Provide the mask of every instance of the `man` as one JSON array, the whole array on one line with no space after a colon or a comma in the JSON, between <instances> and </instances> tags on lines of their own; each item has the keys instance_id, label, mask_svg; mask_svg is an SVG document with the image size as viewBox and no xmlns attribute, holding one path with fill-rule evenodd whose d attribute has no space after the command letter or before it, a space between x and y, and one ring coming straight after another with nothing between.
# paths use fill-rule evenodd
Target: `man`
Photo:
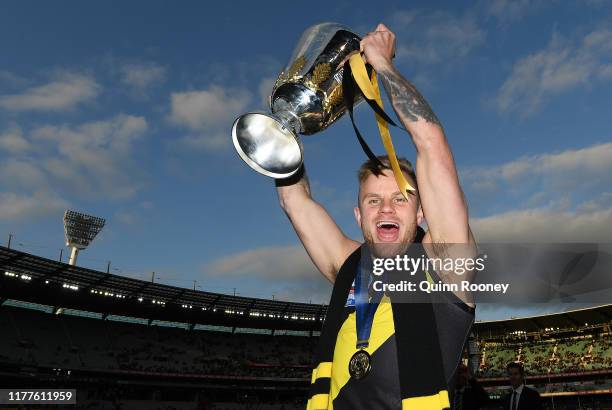
<instances>
[{"instance_id":1,"label":"man","mask_svg":"<svg viewBox=\"0 0 612 410\"><path fill-rule=\"evenodd\" d=\"M512 387L511 391L506 398L505 402L504 409L509 410L541 410L542 408L541 397L537 391L524 385L524 369L521 363L516 362L512 362L507 365L507 371L508 379Z\"/></svg>"},{"instance_id":2,"label":"man","mask_svg":"<svg viewBox=\"0 0 612 410\"><path fill-rule=\"evenodd\" d=\"M346 237L324 208L312 199L308 181L303 170L288 180L276 180L279 201L315 266L335 286L319 343L308 409L440 409L449 407L447 390L452 393L449 382L459 362L463 346L473 321L473 304L468 293L455 292L453 303L437 304L432 318L431 309L415 304L380 303L374 314L366 350L370 354L354 366L357 335L355 304L351 305L351 284L355 288L361 243ZM362 56L377 72L400 120L411 136L417 152L416 175L408 160L400 159L401 169L411 185L419 188L406 198L401 193L394 178L388 157L379 157L380 164L368 160L360 169L358 203L354 213L366 243L373 253L387 245L421 242L428 248L428 256L446 255L452 251L449 244L475 244L468 222L467 205L460 186L452 154L439 120L418 90L396 70L391 61L395 51L395 35L382 23L364 38L361 43ZM437 272L444 282L457 280L446 272ZM417 226L427 220L428 232ZM443 370L443 388L438 374Z\"/></svg>"},{"instance_id":3,"label":"man","mask_svg":"<svg viewBox=\"0 0 612 410\"><path fill-rule=\"evenodd\" d=\"M455 392L453 400L452 410L480 410L489 400L487 393L477 381L476 379L470 377L468 368L464 364L460 364L458 370L457 382L455 388Z\"/></svg>"}]
</instances>

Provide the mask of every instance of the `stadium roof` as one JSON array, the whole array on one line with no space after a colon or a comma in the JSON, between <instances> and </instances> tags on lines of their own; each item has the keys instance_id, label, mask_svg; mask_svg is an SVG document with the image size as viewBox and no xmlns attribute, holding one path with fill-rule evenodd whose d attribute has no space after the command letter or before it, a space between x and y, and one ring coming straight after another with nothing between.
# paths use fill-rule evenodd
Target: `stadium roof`
<instances>
[{"instance_id":1,"label":"stadium roof","mask_svg":"<svg viewBox=\"0 0 612 410\"><path fill-rule=\"evenodd\" d=\"M536 316L509 319L483 322L479 322L475 324L475 328L479 334L486 336L490 335L494 336L503 334L540 332L548 330L554 331L564 329L573 329L612 323L612 305L601 306L572 310L558 313Z\"/></svg>"},{"instance_id":2,"label":"stadium roof","mask_svg":"<svg viewBox=\"0 0 612 410\"><path fill-rule=\"evenodd\" d=\"M0 302L9 298L54 306L98 312L105 314L130 315L143 318L228 326L273 329L320 330L328 306L238 296L194 290L135 279L67 264L0 246L0 282ZM541 316L475 323L475 332L486 337L519 333L541 332L550 329L566 329L610 323L612 319L612 304L597 307Z\"/></svg>"},{"instance_id":3,"label":"stadium roof","mask_svg":"<svg viewBox=\"0 0 612 410\"><path fill-rule=\"evenodd\" d=\"M261 320L273 328L283 323L280 328L299 328L310 327L318 331L327 309L326 305L287 302L237 296L194 290L135 279L67 264L0 246L0 272L5 272L0 278L1 297L11 298L63 307L97 311L104 309L103 313L138 314L165 320L172 319L170 311L177 307L188 310L190 314L180 311L181 318L189 317L199 323L203 321L226 325L231 324L238 326L257 327L262 325ZM163 306L167 314L158 314ZM139 308L134 308L134 301L138 302ZM296 324L287 326L288 321ZM91 297L97 297L93 303ZM13 278L22 280L9 280Z\"/></svg>"}]
</instances>

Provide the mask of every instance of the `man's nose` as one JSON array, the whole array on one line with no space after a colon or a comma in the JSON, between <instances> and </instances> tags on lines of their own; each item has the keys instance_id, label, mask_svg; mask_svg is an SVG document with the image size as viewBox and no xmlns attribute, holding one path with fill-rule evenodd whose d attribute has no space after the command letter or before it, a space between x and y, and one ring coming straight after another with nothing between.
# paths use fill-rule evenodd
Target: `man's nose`
<instances>
[{"instance_id":1,"label":"man's nose","mask_svg":"<svg viewBox=\"0 0 612 410\"><path fill-rule=\"evenodd\" d=\"M386 200L382 200L381 205L379 209L379 212L384 213L393 213L395 212L395 208L393 207L393 203L391 199L384 199Z\"/></svg>"}]
</instances>

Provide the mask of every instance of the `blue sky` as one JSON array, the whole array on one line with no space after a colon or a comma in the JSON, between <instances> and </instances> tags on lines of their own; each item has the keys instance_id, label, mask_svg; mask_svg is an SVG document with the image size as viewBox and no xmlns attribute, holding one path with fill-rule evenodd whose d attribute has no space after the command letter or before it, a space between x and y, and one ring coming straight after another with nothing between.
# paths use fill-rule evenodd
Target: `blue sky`
<instances>
[{"instance_id":1,"label":"blue sky","mask_svg":"<svg viewBox=\"0 0 612 410\"><path fill-rule=\"evenodd\" d=\"M384 21L397 35L396 67L422 91L444 125L470 207L470 221L478 241L563 241L612 242L612 29L612 4L605 1L493 1L472 2L258 2L3 2L0 18L0 230L3 243L12 232L14 247L55 259L63 245L62 215L66 207L107 218L107 227L79 259L81 265L104 270L109 259L114 273L149 279L154 270L160 282L209 290L300 301L326 301L331 287L315 272L277 202L273 181L250 170L234 153L229 132L234 118L245 111L262 110L272 83L305 27L324 21L338 21L363 34ZM314 194L350 237L361 238L352 214L357 188L355 172L364 158L346 117L322 133L304 138L306 164ZM356 110L358 122L375 152L383 153L371 112L362 105ZM408 135L393 131L399 153L414 161L415 153ZM480 318L510 316L509 312L497 310Z\"/></svg>"}]
</instances>

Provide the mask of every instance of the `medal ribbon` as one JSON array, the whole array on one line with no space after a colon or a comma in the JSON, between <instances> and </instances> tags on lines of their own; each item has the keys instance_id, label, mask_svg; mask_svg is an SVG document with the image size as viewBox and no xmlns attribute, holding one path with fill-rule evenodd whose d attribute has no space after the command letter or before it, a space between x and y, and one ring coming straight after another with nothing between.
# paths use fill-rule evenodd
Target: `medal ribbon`
<instances>
[{"instance_id":1,"label":"medal ribbon","mask_svg":"<svg viewBox=\"0 0 612 410\"><path fill-rule=\"evenodd\" d=\"M409 191L415 191L415 188L410 185L406 179L399 165L388 126L390 124L396 127L403 129L394 123L392 119L384 112L382 100L375 70L373 68L369 77L362 56L358 54L353 54L345 64L343 72L343 89L345 101L355 132L362 148L366 153L370 159L377 163L380 162L372 152L356 127L353 116L354 92L352 87L355 83L366 101L375 112L376 119L382 141L390 161L393 173L399 188L404 197L408 198Z\"/></svg>"},{"instance_id":2,"label":"medal ribbon","mask_svg":"<svg viewBox=\"0 0 612 410\"><path fill-rule=\"evenodd\" d=\"M375 292L371 300L368 300L368 287L369 275L364 274L360 264L355 279L355 298L356 320L356 327L357 339L356 348L361 349L368 348L373 319L377 308L382 298L383 292Z\"/></svg>"}]
</instances>

